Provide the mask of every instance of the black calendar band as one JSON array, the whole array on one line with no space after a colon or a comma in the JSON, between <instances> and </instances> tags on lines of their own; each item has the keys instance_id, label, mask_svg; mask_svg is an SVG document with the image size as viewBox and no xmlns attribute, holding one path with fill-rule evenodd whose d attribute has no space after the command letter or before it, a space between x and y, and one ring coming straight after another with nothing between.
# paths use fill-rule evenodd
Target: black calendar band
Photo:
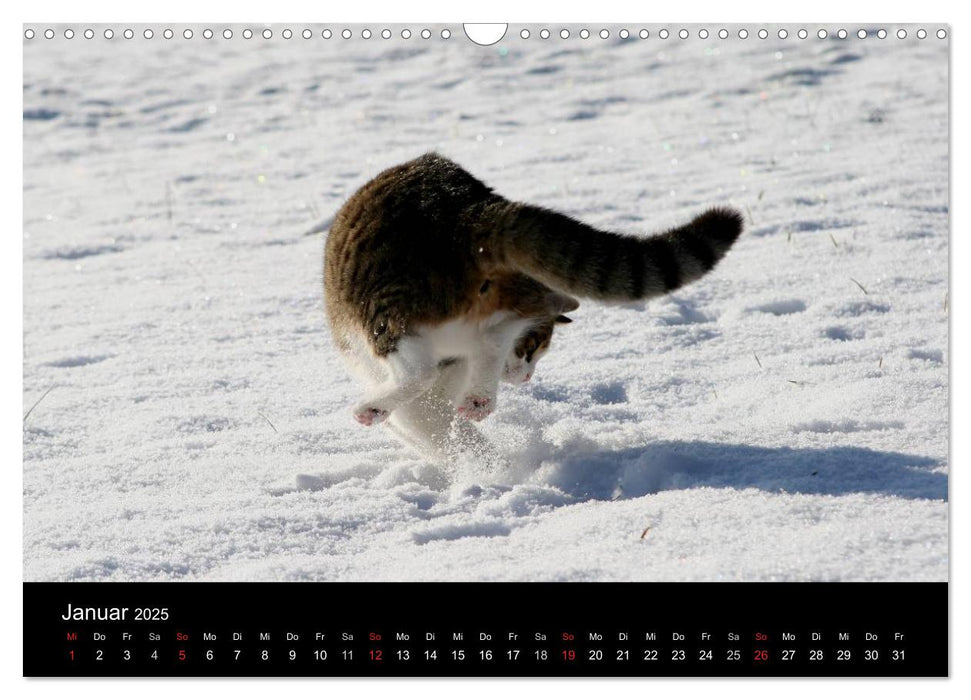
<instances>
[{"instance_id":1,"label":"black calendar band","mask_svg":"<svg viewBox=\"0 0 971 700\"><path fill-rule=\"evenodd\" d=\"M946 676L948 672L948 587L943 583L24 583L24 676L631 676L654 677L691 676Z\"/></svg>"}]
</instances>

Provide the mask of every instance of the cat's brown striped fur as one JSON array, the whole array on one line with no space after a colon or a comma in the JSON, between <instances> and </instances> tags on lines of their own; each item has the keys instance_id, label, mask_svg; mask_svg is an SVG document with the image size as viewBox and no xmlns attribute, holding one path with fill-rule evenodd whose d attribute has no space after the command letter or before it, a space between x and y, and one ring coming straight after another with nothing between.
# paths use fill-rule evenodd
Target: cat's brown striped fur
<instances>
[{"instance_id":1,"label":"cat's brown striped fur","mask_svg":"<svg viewBox=\"0 0 971 700\"><path fill-rule=\"evenodd\" d=\"M327 310L339 344L348 333L362 333L379 357L394 351L398 339L417 323L435 323L464 315L480 316L497 305L481 298L482 285L524 275L562 293L606 301L629 301L662 295L696 279L712 269L742 231L742 216L730 209L712 209L679 228L646 238L601 231L569 217L543 208L506 200L453 162L434 153L385 170L355 193L339 211L327 237L324 275ZM519 303L526 314L540 316L536 284L528 286Z\"/></svg>"}]
</instances>

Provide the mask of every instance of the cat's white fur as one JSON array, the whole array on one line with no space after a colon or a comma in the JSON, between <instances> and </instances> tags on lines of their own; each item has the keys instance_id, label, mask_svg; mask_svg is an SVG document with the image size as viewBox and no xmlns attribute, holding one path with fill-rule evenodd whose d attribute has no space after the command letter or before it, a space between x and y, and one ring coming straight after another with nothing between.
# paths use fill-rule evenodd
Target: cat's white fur
<instances>
[{"instance_id":1,"label":"cat's white fur","mask_svg":"<svg viewBox=\"0 0 971 700\"><path fill-rule=\"evenodd\" d=\"M349 358L360 376L368 385L364 398L353 408L355 418L366 426L387 420L390 427L406 441L430 456L440 458L456 449L484 450L488 448L478 431L468 422L482 420L495 409L500 378L513 382L529 381L540 352L528 363L516 357L513 351L516 340L529 329L532 321L502 310L479 322L464 319L417 327L413 333L401 338L396 351L383 358L373 356L362 337Z\"/></svg>"}]
</instances>

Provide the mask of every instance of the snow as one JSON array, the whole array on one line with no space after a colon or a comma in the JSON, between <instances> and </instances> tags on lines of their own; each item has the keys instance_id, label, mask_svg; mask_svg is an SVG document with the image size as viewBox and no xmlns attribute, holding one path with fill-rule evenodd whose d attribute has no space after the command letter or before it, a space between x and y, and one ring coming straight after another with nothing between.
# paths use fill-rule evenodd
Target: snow
<instances>
[{"instance_id":1,"label":"snow","mask_svg":"<svg viewBox=\"0 0 971 700\"><path fill-rule=\"evenodd\" d=\"M673 39L610 39L522 40L515 26L496 47L476 47L454 30L451 39L378 39L282 39L276 25L273 39L194 40L120 39L26 41L24 70L24 408L24 526L24 577L33 580L947 580L948 546L948 42L935 39L845 39L775 39ZM558 209L604 228L647 234L683 222L712 204L732 204L746 213L747 231L710 276L662 300L610 307L585 302L556 336L531 385L504 388L484 429L510 459L509 469L490 472L471 462L438 467L411 454L383 429L358 427L348 410L360 395L331 344L321 302L322 231L343 200L382 168L434 149L453 158L506 196Z\"/></svg>"}]
</instances>

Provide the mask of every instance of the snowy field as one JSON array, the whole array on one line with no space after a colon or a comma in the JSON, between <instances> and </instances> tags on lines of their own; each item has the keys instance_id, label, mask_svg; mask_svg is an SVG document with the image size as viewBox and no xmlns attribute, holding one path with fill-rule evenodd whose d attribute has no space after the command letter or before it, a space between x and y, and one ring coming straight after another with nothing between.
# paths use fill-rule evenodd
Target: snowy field
<instances>
[{"instance_id":1,"label":"snowy field","mask_svg":"<svg viewBox=\"0 0 971 700\"><path fill-rule=\"evenodd\" d=\"M223 38L163 39L158 25L153 40L101 36L24 42L24 413L24 518L24 575L27 580L941 580L947 578L948 378L948 42L936 38L876 39L775 38L680 39L599 37L522 39L516 26L498 46L476 47L453 25L451 39L402 38L361 40L291 38ZM434 149L454 159L507 197L556 208L600 227L644 234L683 222L712 204L733 204L746 214L746 232L720 266L707 278L660 301L609 308L586 301L559 334L530 385L501 390L498 410L482 426L512 461L507 472L489 472L468 463L436 468L406 451L387 431L357 426L348 407L361 395L332 346L323 311L321 281L322 225L354 190L385 167Z\"/></svg>"}]
</instances>

